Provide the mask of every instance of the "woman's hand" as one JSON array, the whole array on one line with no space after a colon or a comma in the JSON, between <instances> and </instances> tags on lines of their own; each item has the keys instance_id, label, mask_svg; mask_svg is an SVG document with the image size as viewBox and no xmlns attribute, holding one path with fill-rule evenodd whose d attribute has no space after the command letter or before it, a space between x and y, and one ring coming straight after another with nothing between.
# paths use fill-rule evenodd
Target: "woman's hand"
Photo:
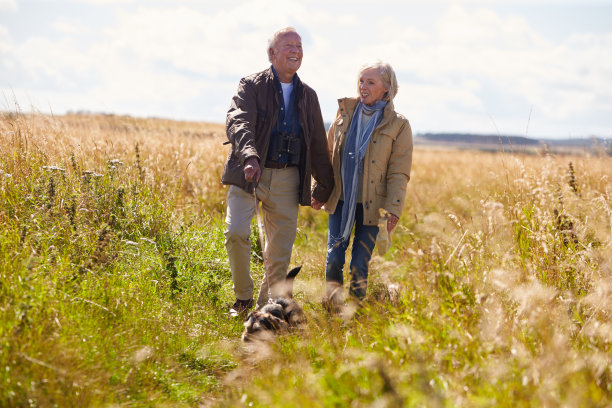
<instances>
[{"instance_id":1,"label":"woman's hand","mask_svg":"<svg viewBox=\"0 0 612 408\"><path fill-rule=\"evenodd\" d=\"M387 232L390 233L396 226L399 219L399 217L391 213L388 213L387 218Z\"/></svg>"},{"instance_id":2,"label":"woman's hand","mask_svg":"<svg viewBox=\"0 0 612 408\"><path fill-rule=\"evenodd\" d=\"M320 210L323 206L325 203L319 201L313 197L311 197L311 207L316 210Z\"/></svg>"}]
</instances>

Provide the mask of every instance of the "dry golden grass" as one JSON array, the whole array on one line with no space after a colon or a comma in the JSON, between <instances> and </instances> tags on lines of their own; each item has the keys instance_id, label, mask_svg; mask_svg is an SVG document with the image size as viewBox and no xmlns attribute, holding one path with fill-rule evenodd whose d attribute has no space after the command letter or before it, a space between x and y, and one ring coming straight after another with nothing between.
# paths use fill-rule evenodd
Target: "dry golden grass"
<instances>
[{"instance_id":1,"label":"dry golden grass","mask_svg":"<svg viewBox=\"0 0 612 408\"><path fill-rule=\"evenodd\" d=\"M298 336L285 337L260 352L266 359L235 353L237 368L227 374L228 361L218 358L220 348L229 354L237 344L241 327L224 321L218 311L226 305L205 309L196 297L210 297L218 293L190 293L187 286L177 299L163 298L163 320L155 321L160 327L178 321L185 332L205 332L216 341L197 343L189 333L182 340L191 371L179 371L185 360L167 362L170 358L154 346L142 342L121 353L130 357L125 365L168 367L163 373L178 387L189 383L188 378L204 373L220 382L195 399L206 406L288 406L418 406L609 406L612 400L612 160L611 156L492 153L416 147L405 209L387 255L373 257L366 309L347 319L331 318L321 311L327 215L307 208L301 209L293 262L305 266L296 284L296 296L305 306L309 319L308 328ZM202 274L210 263L208 258L199 264L193 260L202 242L215 241L217 258L223 258L221 233L226 188L218 181L227 153L223 125L96 115L57 116L6 114L0 122L0 175L26 185L33 155L45 166L58 166L68 173L86 170L105 173L120 160L122 183L138 181L175 204L172 215L178 220L196 220L188 238L167 232L177 243L177 266L195 264L193 271L179 270L179 274ZM125 389L138 383L126 368L116 385L90 380L100 396L109 392L109 399L89 395L82 400L127 403L126 395L145 401L187 401L162 386L154 375L142 368L143 395ZM214 286L222 299L232 298L227 267L212 263L227 280L224 287ZM148 300L155 303L158 289L142 284L153 294ZM172 346L177 330L160 341ZM206 316L216 317L215 324L201 325ZM175 304L180 304L184 312L171 314ZM80 370L94 376L95 366ZM9 212L0 212L0 220L6 220ZM100 375L116 378L110 370ZM30 350L32 358L45 362Z\"/></svg>"},{"instance_id":2,"label":"dry golden grass","mask_svg":"<svg viewBox=\"0 0 612 408\"><path fill-rule=\"evenodd\" d=\"M110 115L78 115L51 116L36 114L7 114L0 124L0 135L5 148L17 143L22 149L40 151L46 158L49 164L73 171L73 157L79 169L103 173L111 161L117 161L144 181L171 196L180 199L180 203L194 207L196 211L206 210L221 211L223 207L221 203L222 197L215 195L221 191L220 176L228 148L222 144L226 140L224 126L220 124L181 122L153 118L147 119ZM11 169L6 168L5 172L10 173Z\"/></svg>"}]
</instances>

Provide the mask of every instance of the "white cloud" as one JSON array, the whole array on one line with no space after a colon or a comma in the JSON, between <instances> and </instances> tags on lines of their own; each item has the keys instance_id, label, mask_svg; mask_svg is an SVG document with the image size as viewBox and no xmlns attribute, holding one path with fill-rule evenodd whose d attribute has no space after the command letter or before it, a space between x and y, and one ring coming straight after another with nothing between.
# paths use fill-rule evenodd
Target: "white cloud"
<instances>
[{"instance_id":1,"label":"white cloud","mask_svg":"<svg viewBox=\"0 0 612 408\"><path fill-rule=\"evenodd\" d=\"M81 4L98 5L105 5L124 4L122 5L133 3L133 0L72 0L72 2Z\"/></svg>"},{"instance_id":2,"label":"white cloud","mask_svg":"<svg viewBox=\"0 0 612 408\"><path fill-rule=\"evenodd\" d=\"M298 3L286 3L282 1L264 1L260 0L239 4L227 3L226 7L214 13L207 11L200 11L183 6L176 8L140 8L137 13L122 12L119 17L118 25L108 29L107 34L114 45L147 60L170 60L176 67L213 76L232 74L244 76L248 69L258 70L267 63L265 56L268 37L277 29L284 25L301 24L306 27L322 19L326 19L324 15L309 14L307 9Z\"/></svg>"},{"instance_id":3,"label":"white cloud","mask_svg":"<svg viewBox=\"0 0 612 408\"><path fill-rule=\"evenodd\" d=\"M83 30L86 30L86 28L80 24L66 19L61 19L51 23L54 30L65 35L70 35L77 36L81 34Z\"/></svg>"},{"instance_id":4,"label":"white cloud","mask_svg":"<svg viewBox=\"0 0 612 408\"><path fill-rule=\"evenodd\" d=\"M607 117L612 105L612 34L575 33L561 40L545 37L522 16L502 15L487 8L486 2L470 2L471 6L457 6L455 2L434 2L441 12L428 14L426 22L420 21L413 6L416 2L396 2L392 4L393 13L383 13L373 19L367 2L358 2L349 8L336 3L270 0L239 1L204 5L195 1L136 3L128 7L101 0L79 0L80 3L95 3L115 19L104 22L102 30L89 27L84 22L66 17L56 18L50 24L54 38L47 32L32 33L29 37L12 36L8 28L0 25L0 86L47 98L54 109L85 109L222 122L239 78L267 67L266 47L269 36L279 27L294 25L303 38L305 54L300 76L318 92L325 119L332 120L337 108L336 98L355 95L356 74L361 64L378 59L389 61L397 71L401 89L395 102L397 109L411 120L415 131L458 131L495 132L523 134L529 121L529 130L539 135L564 136L568 133L611 132Z\"/></svg>"},{"instance_id":5,"label":"white cloud","mask_svg":"<svg viewBox=\"0 0 612 408\"><path fill-rule=\"evenodd\" d=\"M12 47L12 39L10 34L7 28L1 25L0 26L0 50L3 54L8 53L8 52Z\"/></svg>"},{"instance_id":6,"label":"white cloud","mask_svg":"<svg viewBox=\"0 0 612 408\"><path fill-rule=\"evenodd\" d=\"M400 88L406 80L428 85L411 87L414 93L410 98L400 92L396 106L412 107L428 106L432 113L422 112L423 128L452 131L452 126L462 125L446 120L459 112L464 118L471 117L474 122L466 126L474 131L495 132L491 119L497 117L506 127L499 129L505 133L522 133L530 111L534 106L540 114L535 120L549 121L552 131L563 132L566 125L571 123L574 128L579 117L592 109L598 98L610 101L612 56L607 52L612 46L609 36L589 35L572 37L565 43L554 43L544 38L522 18L512 16L503 18L490 10L482 9L471 12L453 5L437 21L434 27L428 31L399 27L399 22L392 18L384 21L380 28L392 41L380 41L363 48L365 54L381 55L392 63L400 74ZM503 110L495 106L505 100L512 103L502 104ZM506 125L513 122L503 117L514 118L515 125Z\"/></svg>"},{"instance_id":7,"label":"white cloud","mask_svg":"<svg viewBox=\"0 0 612 408\"><path fill-rule=\"evenodd\" d=\"M17 11L18 9L17 1L15 0L0 0L0 12L5 11Z\"/></svg>"}]
</instances>

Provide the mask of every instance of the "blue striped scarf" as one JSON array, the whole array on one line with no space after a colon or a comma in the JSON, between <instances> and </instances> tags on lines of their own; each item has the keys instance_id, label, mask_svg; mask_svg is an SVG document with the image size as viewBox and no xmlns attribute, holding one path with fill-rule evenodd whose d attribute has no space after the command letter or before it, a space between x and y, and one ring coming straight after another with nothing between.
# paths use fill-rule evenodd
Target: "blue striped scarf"
<instances>
[{"instance_id":1,"label":"blue striped scarf","mask_svg":"<svg viewBox=\"0 0 612 408\"><path fill-rule=\"evenodd\" d=\"M348 241L354 222L357 202L357 196L358 178L363 171L363 160L373 132L381 121L383 116L383 111L388 102L381 100L371 107L363 104L359 101L353 115L347 136L341 166L341 172L344 200L344 204L342 208L341 225L340 231L341 235L337 237L332 237L335 242L334 247L336 247L343 242ZM362 128L362 115L364 111L369 114L373 113L372 117L365 127L366 128Z\"/></svg>"}]
</instances>

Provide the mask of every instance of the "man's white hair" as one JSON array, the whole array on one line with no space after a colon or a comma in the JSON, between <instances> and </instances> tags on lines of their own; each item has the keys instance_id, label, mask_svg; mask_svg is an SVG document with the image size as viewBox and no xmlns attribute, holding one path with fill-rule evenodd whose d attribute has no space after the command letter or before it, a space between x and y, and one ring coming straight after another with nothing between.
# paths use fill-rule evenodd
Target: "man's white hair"
<instances>
[{"instance_id":1,"label":"man's white hair","mask_svg":"<svg viewBox=\"0 0 612 408\"><path fill-rule=\"evenodd\" d=\"M371 69L376 69L380 75L382 80L383 84L388 91L382 99L391 102L396 95L398 91L398 85L395 72L394 71L390 64L380 61L375 62L367 64L362 66L358 74L357 85L359 90L359 79L364 71Z\"/></svg>"},{"instance_id":2,"label":"man's white hair","mask_svg":"<svg viewBox=\"0 0 612 408\"><path fill-rule=\"evenodd\" d=\"M295 29L296 28L290 27L285 27L275 32L272 36L268 41L268 48L267 50L269 61L272 62L272 50L276 49L276 48L279 38L289 33L296 33L299 37L299 35Z\"/></svg>"}]
</instances>

